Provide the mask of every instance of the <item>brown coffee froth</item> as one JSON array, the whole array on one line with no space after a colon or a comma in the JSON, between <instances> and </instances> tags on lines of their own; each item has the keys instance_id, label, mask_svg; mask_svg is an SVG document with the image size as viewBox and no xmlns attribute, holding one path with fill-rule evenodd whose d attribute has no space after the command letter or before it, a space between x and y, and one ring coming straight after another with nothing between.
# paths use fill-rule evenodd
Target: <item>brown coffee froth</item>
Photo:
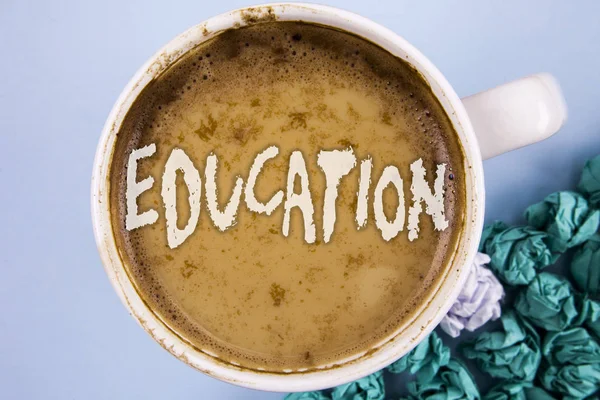
<instances>
[{"instance_id":1,"label":"brown coffee froth","mask_svg":"<svg viewBox=\"0 0 600 400\"><path fill-rule=\"evenodd\" d=\"M188 52L142 91L126 116L118 134L110 175L110 204L114 235L127 272L144 302L171 330L195 347L221 359L250 368L277 371L318 367L368 350L402 327L436 285L455 251L463 228L465 208L464 160L459 141L447 115L421 76L407 63L364 39L325 27L295 22L270 22L227 31ZM165 230L165 210L160 190L165 163L173 148L183 149L203 176L207 156L212 153L218 156L217 182L220 207L228 202L237 175L246 180L255 155L272 145L279 147L279 155L264 165L255 188L257 200L265 203L279 190L285 190L290 153L301 150L308 170L317 236L315 244L305 243L302 212L292 209L289 237L282 235L283 205L269 215L252 213L241 198L236 225L223 233L214 226L206 209L206 198L203 190L200 217L195 231L180 247L169 249ZM359 229L355 220L360 169L358 165L340 182L335 229L329 243L323 243L322 222L325 176L317 164L318 151L352 148L359 161L371 157L373 164L369 200L385 166L397 166L404 182L403 189L407 207L412 203L410 164L421 157L432 188L437 164L445 163L444 204L449 228L437 232L429 215L421 213L419 238L409 242L406 229L390 241L384 241L375 223L370 199L366 226ZM125 230L127 160L133 150L156 143L156 154L138 162L137 181L152 175L155 184L137 199L140 212L153 208L160 214L157 222L131 231ZM190 215L187 190L180 173L176 180L178 224L182 229ZM399 200L392 186L384 190L384 212L392 220Z\"/></svg>"}]
</instances>

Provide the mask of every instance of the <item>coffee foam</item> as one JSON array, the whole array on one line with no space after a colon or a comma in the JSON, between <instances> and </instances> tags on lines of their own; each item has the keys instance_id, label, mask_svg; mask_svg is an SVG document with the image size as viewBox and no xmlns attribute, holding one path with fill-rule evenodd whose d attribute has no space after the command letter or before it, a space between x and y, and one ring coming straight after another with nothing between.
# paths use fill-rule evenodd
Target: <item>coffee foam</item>
<instances>
[{"instance_id":1,"label":"coffee foam","mask_svg":"<svg viewBox=\"0 0 600 400\"><path fill-rule=\"evenodd\" d=\"M143 299L170 328L196 347L224 360L238 363L246 367L276 371L284 369L313 368L365 351L402 325L418 306L438 278L455 246L463 222L464 186L460 179L444 182L447 187L445 207L450 229L436 235L437 243L427 256L432 266L425 274L417 269L413 273L423 275L418 288L414 288L402 304L364 338L322 352L292 351L287 354L271 354L230 343L222 335L214 333L195 320L157 274L160 269L173 268L167 260L158 258L151 249L163 242L148 242L145 235L148 229L162 229L162 225L141 228L130 232L125 229L125 210L126 161L132 150L157 142L157 154L141 167L141 177L153 174L159 185L159 176L150 164L164 165L164 159L174 146L186 146L189 132L171 132L171 127L180 125L192 109L220 103L220 94L227 93L228 98L248 99L258 88L281 87L299 81L306 83L309 99L322 98L322 81L335 88L364 91L366 97L379 100L381 123L397 126L400 135L412 135L401 143L407 152L420 155L429 174L437 163L446 163L457 178L464 176L462 152L448 118L418 73L405 63L379 48L355 36L313 25L289 22L276 22L228 31L191 51L144 89L127 115L118 136L111 174L111 206L115 235L130 276ZM232 111L227 121L204 118L199 128L190 121L190 129L207 145L203 152L187 151L199 170L203 172L205 159L214 143L224 149L228 146L248 146L258 137L270 134L252 115L235 112L235 107L224 103L221 108ZM194 262L194 272L218 275L218 271L201 254ZM231 193L235 171L249 171L248 165L227 173L232 182L219 182L228 186L219 192L219 203L223 204ZM299 115L291 120L288 132L303 131L309 121ZM348 107L347 120L340 122L340 129L351 129L353 114L360 115L362 111ZM334 144L360 150L362 143L340 142ZM331 121L336 117L324 108L321 121ZM256 97L257 107L264 107L269 99ZM220 155L219 175L223 175L225 157ZM331 322L323 321L321 331L330 329ZM208 225L205 211L198 225ZM432 229L421 216L423 230ZM161 215L158 223L164 223L162 210L155 205ZM267 104L265 114L277 107ZM408 253L417 251L410 247L402 247ZM369 224L373 225L373 213L370 209ZM401 171L406 180L410 176L405 170ZM351 300L346 309L354 308ZM371 154L376 164L378 155ZM224 122L227 130L219 130ZM227 287L227 277L221 283Z\"/></svg>"}]
</instances>

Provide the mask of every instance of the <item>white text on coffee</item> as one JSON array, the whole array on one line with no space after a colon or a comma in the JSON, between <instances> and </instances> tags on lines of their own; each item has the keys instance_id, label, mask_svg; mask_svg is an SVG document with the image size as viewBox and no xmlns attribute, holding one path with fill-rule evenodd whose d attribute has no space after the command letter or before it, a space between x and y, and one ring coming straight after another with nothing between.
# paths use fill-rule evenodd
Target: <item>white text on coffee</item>
<instances>
[{"instance_id":1,"label":"white text on coffee","mask_svg":"<svg viewBox=\"0 0 600 400\"><path fill-rule=\"evenodd\" d=\"M154 183L154 178L150 176L138 182L136 181L137 171L137 164L140 159L152 156L156 150L155 144L151 144L142 148L132 151L128 161L127 169L126 206L127 214L126 212L125 224L128 231L147 225L155 223L158 219L158 214L155 210L151 209L139 214L138 214L137 198L144 192L150 189Z\"/></svg>"},{"instance_id":2,"label":"white text on coffee","mask_svg":"<svg viewBox=\"0 0 600 400\"><path fill-rule=\"evenodd\" d=\"M300 151L293 151L290 156L286 188L275 193L267 203L259 203L254 192L255 184L266 162L279 154L278 146L270 146L256 156L250 169L246 186L242 177L237 176L229 201L221 212L217 200L217 176L218 157L213 152L208 155L205 168L204 185L208 213L214 225L221 231L226 231L235 225L241 197L243 192L246 205L249 210L258 214L270 215L283 203L284 211L281 231L285 237L289 235L291 210L296 207L302 212L304 226L304 240L308 243L316 242L316 230L314 222L314 208L305 159ZM200 216L202 183L200 174L187 154L181 149L176 148L171 152L164 169L161 194L165 208L165 214L168 246L173 249L179 246L195 231ZM425 202L425 212L432 218L435 230L442 231L448 227L444 207L444 184L445 164L438 164L432 191L425 178L426 172L422 160L418 159L410 165L412 176L412 204L408 211L408 240L413 241L419 237L419 218ZM406 216L403 181L397 166L390 165L385 167L375 186L373 197L373 208L375 224L385 241L391 240L404 230ZM340 183L358 163L352 148L341 150L321 150L317 157L317 164L325 175L326 185L323 208L323 242L328 243L333 236L336 219L336 201ZM151 176L136 182L138 160L154 155L156 148L155 143L132 152L128 160L127 171L126 204L127 212L125 220L127 231L155 223L158 219L158 211L150 209L138 214L137 198L144 192L152 188L154 180ZM368 203L373 162L369 156L360 162L359 188L357 194L356 219L357 229L365 228L368 218ZM181 172L189 193L188 202L191 214L183 230L177 227L176 171ZM388 220L384 212L383 192L390 184L398 195L398 204L392 221ZM297 178L300 182L300 193L294 193L294 183Z\"/></svg>"}]
</instances>

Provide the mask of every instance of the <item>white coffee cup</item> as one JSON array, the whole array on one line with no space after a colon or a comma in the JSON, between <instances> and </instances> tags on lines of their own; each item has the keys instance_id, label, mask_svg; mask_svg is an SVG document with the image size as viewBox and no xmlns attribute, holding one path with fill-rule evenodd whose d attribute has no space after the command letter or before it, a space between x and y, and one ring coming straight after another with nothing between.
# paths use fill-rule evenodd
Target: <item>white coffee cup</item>
<instances>
[{"instance_id":1,"label":"white coffee cup","mask_svg":"<svg viewBox=\"0 0 600 400\"><path fill-rule=\"evenodd\" d=\"M440 72L415 48L393 32L367 19L349 12L321 5L294 3L279 3L237 10L214 17L188 30L171 41L142 66L124 89L107 119L97 150L92 177L92 215L96 241L104 266L112 284L129 311L149 334L164 348L189 365L215 378L249 388L276 391L306 391L336 386L370 374L388 365L409 351L432 331L453 304L465 280L469 265L476 253L482 229L485 200L482 160L545 139L559 130L566 118L566 105L556 81L548 74L533 75L461 100ZM260 22L265 20L303 21L337 28L367 39L406 61L416 68L428 83L449 116L460 139L465 156L467 206L465 224L457 250L442 278L411 319L370 350L330 365L324 365L314 369L288 370L277 373L245 368L234 361L220 359L206 351L194 347L168 328L143 302L127 275L113 235L109 203L109 173L117 133L129 108L145 86L187 51L225 30Z\"/></svg>"}]
</instances>

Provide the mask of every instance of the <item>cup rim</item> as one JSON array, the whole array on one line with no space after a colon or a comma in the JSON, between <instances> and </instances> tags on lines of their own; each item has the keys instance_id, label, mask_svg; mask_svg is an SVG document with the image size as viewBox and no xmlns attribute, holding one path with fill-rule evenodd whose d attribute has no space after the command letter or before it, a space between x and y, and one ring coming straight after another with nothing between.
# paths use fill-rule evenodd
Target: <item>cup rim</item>
<instances>
[{"instance_id":1,"label":"cup rim","mask_svg":"<svg viewBox=\"0 0 600 400\"><path fill-rule=\"evenodd\" d=\"M171 40L142 65L125 87L112 109L104 126L97 148L92 175L91 206L94 234L103 265L115 290L133 317L163 348L192 367L218 379L247 388L287 392L316 390L339 385L378 371L408 352L434 329L449 309L460 291L476 252L483 225L484 197L483 174L481 155L467 113L454 89L432 63L407 41L392 31L362 16L334 7L308 3L273 3L241 8L218 15L190 28ZM335 364L308 370L273 372L245 368L233 361L227 362L206 351L194 347L168 328L140 297L127 274L113 235L109 201L109 176L116 135L125 116L136 97L147 84L188 51L225 30L270 20L287 21L301 21L329 26L363 37L406 61L419 71L431 87L457 131L464 153L466 177L466 197L465 224L457 249L442 278L430 292L420 305L420 310L400 327L377 346L367 352L342 360Z\"/></svg>"}]
</instances>

